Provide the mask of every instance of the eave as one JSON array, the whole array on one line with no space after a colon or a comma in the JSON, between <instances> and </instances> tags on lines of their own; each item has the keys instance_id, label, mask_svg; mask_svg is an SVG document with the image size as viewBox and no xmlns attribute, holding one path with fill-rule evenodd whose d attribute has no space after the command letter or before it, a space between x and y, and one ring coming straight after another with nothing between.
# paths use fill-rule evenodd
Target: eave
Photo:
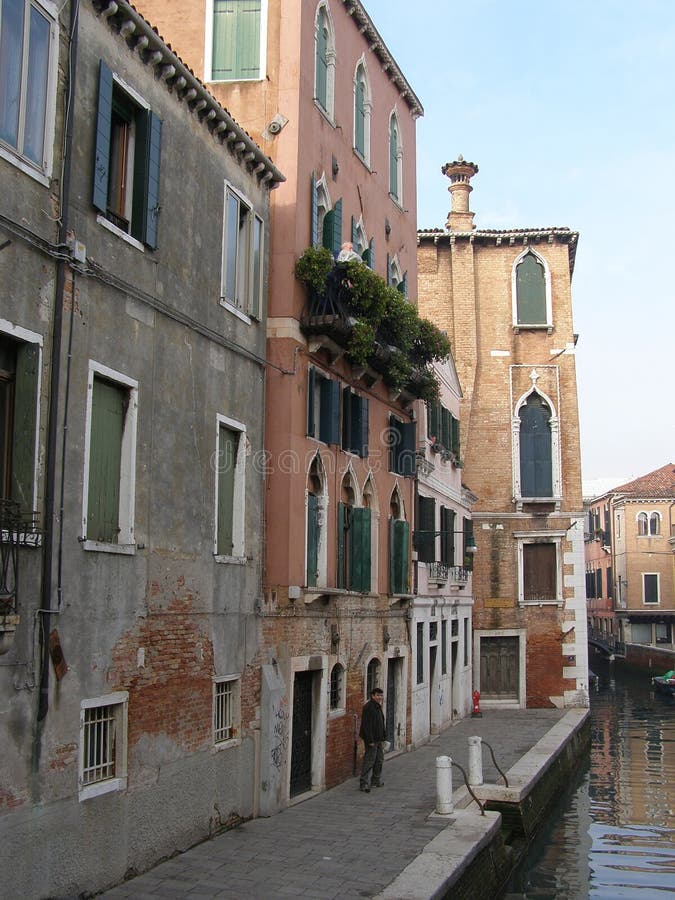
<instances>
[{"instance_id":1,"label":"eave","mask_svg":"<svg viewBox=\"0 0 675 900\"><path fill-rule=\"evenodd\" d=\"M194 117L234 156L240 166L255 176L262 185L267 185L271 190L286 178L255 142L206 89L202 83L162 39L151 25L125 0L91 0L94 9L126 42L129 47L137 53L142 62L153 70L155 78L164 82L169 92L174 94L178 102L185 103Z\"/></svg>"}]
</instances>

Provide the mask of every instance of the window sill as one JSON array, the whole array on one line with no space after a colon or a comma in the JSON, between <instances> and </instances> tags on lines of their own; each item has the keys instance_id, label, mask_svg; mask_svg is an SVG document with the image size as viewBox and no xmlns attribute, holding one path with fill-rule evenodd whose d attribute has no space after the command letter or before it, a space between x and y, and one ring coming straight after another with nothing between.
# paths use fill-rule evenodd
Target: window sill
<instances>
[{"instance_id":1,"label":"window sill","mask_svg":"<svg viewBox=\"0 0 675 900\"><path fill-rule=\"evenodd\" d=\"M336 128L336 124L334 120L331 115L315 97L313 101L316 108L323 118L332 128Z\"/></svg>"},{"instance_id":2,"label":"window sill","mask_svg":"<svg viewBox=\"0 0 675 900\"><path fill-rule=\"evenodd\" d=\"M356 157L364 166L368 172L372 174L368 160L362 155L358 149L354 147L353 152Z\"/></svg>"},{"instance_id":3,"label":"window sill","mask_svg":"<svg viewBox=\"0 0 675 900\"><path fill-rule=\"evenodd\" d=\"M401 199L389 192L389 197L392 202L401 212L405 212Z\"/></svg>"},{"instance_id":4,"label":"window sill","mask_svg":"<svg viewBox=\"0 0 675 900\"><path fill-rule=\"evenodd\" d=\"M213 748L214 752L219 752L224 750L231 749L237 747L241 745L241 738L236 737L228 740L223 741L215 743Z\"/></svg>"},{"instance_id":5,"label":"window sill","mask_svg":"<svg viewBox=\"0 0 675 900\"><path fill-rule=\"evenodd\" d=\"M346 707L340 707L340 708L334 709L329 711L329 720L336 719L346 716Z\"/></svg>"},{"instance_id":6,"label":"window sill","mask_svg":"<svg viewBox=\"0 0 675 900\"><path fill-rule=\"evenodd\" d=\"M222 307L226 309L231 313L242 321L249 325L252 323L251 317L244 313L237 307L224 298L220 298L219 302Z\"/></svg>"},{"instance_id":7,"label":"window sill","mask_svg":"<svg viewBox=\"0 0 675 900\"><path fill-rule=\"evenodd\" d=\"M561 597L560 599L532 600L525 600L521 599L517 602L520 607L534 607L553 606L560 607L564 606L564 601Z\"/></svg>"},{"instance_id":8,"label":"window sill","mask_svg":"<svg viewBox=\"0 0 675 900\"><path fill-rule=\"evenodd\" d=\"M522 331L545 331L549 335L553 333L553 325L547 323L533 324L513 323L513 328L514 334L518 334Z\"/></svg>"},{"instance_id":9,"label":"window sill","mask_svg":"<svg viewBox=\"0 0 675 900\"><path fill-rule=\"evenodd\" d=\"M99 214L97 217L97 223L117 236L125 242L132 246L144 254L145 248L143 244L135 238L115 225L103 216Z\"/></svg>"},{"instance_id":10,"label":"window sill","mask_svg":"<svg viewBox=\"0 0 675 900\"><path fill-rule=\"evenodd\" d=\"M233 556L214 554L214 560L217 564L234 565L238 565L243 566L247 564L248 560L246 556Z\"/></svg>"},{"instance_id":11,"label":"window sill","mask_svg":"<svg viewBox=\"0 0 675 900\"><path fill-rule=\"evenodd\" d=\"M3 158L27 175L44 186L49 188L50 178L43 170L37 168L19 155L8 148L4 146L0 146L0 158Z\"/></svg>"},{"instance_id":12,"label":"window sill","mask_svg":"<svg viewBox=\"0 0 675 900\"><path fill-rule=\"evenodd\" d=\"M125 790L127 786L127 777L121 778L114 778L99 782L80 788L78 795L78 800L82 802L111 792Z\"/></svg>"},{"instance_id":13,"label":"window sill","mask_svg":"<svg viewBox=\"0 0 675 900\"><path fill-rule=\"evenodd\" d=\"M87 551L91 551L109 553L121 555L135 555L136 551L136 544L118 544L95 541L84 538L81 542L83 549Z\"/></svg>"}]
</instances>

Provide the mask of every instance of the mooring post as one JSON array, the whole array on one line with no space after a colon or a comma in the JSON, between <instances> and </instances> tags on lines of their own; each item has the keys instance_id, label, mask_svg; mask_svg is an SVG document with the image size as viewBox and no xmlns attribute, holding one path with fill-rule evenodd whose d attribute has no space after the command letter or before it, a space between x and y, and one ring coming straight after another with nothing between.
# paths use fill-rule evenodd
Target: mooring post
<instances>
[{"instance_id":1,"label":"mooring post","mask_svg":"<svg viewBox=\"0 0 675 900\"><path fill-rule=\"evenodd\" d=\"M468 784L472 785L483 785L482 760L482 738L479 736L471 736L468 738L469 746Z\"/></svg>"},{"instance_id":2,"label":"mooring post","mask_svg":"<svg viewBox=\"0 0 675 900\"><path fill-rule=\"evenodd\" d=\"M436 808L436 813L440 815L448 815L452 813L454 808L452 800L452 761L450 757L446 756L440 756L436 758L436 783L437 787Z\"/></svg>"}]
</instances>

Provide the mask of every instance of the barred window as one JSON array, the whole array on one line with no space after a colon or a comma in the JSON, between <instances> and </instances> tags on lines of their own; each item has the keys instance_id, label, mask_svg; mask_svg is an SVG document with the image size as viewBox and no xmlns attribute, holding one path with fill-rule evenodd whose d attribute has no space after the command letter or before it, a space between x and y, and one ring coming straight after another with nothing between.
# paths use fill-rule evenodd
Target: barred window
<instances>
[{"instance_id":1,"label":"barred window","mask_svg":"<svg viewBox=\"0 0 675 900\"><path fill-rule=\"evenodd\" d=\"M223 678L214 682L214 710L213 714L214 742L220 744L235 739L238 735L239 680L235 678Z\"/></svg>"},{"instance_id":2,"label":"barred window","mask_svg":"<svg viewBox=\"0 0 675 900\"><path fill-rule=\"evenodd\" d=\"M128 696L127 692L118 692L104 697L82 701L80 717L80 755L79 796L81 800L114 790L126 788L126 750L127 708Z\"/></svg>"}]
</instances>

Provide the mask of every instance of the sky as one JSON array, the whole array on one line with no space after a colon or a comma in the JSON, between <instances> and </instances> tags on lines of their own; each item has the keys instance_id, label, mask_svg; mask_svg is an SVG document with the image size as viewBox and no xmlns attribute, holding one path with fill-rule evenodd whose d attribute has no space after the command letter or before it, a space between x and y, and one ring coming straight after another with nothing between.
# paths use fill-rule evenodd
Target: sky
<instances>
[{"instance_id":1,"label":"sky","mask_svg":"<svg viewBox=\"0 0 675 900\"><path fill-rule=\"evenodd\" d=\"M449 182L440 167L461 155L479 166L470 200L477 229L566 226L580 234L572 286L581 441L584 494L590 497L675 461L675 2L668 0L575 0L559 3L524 0L417 0L363 0L367 11L426 112L417 124L417 228L444 227L450 207Z\"/></svg>"}]
</instances>

